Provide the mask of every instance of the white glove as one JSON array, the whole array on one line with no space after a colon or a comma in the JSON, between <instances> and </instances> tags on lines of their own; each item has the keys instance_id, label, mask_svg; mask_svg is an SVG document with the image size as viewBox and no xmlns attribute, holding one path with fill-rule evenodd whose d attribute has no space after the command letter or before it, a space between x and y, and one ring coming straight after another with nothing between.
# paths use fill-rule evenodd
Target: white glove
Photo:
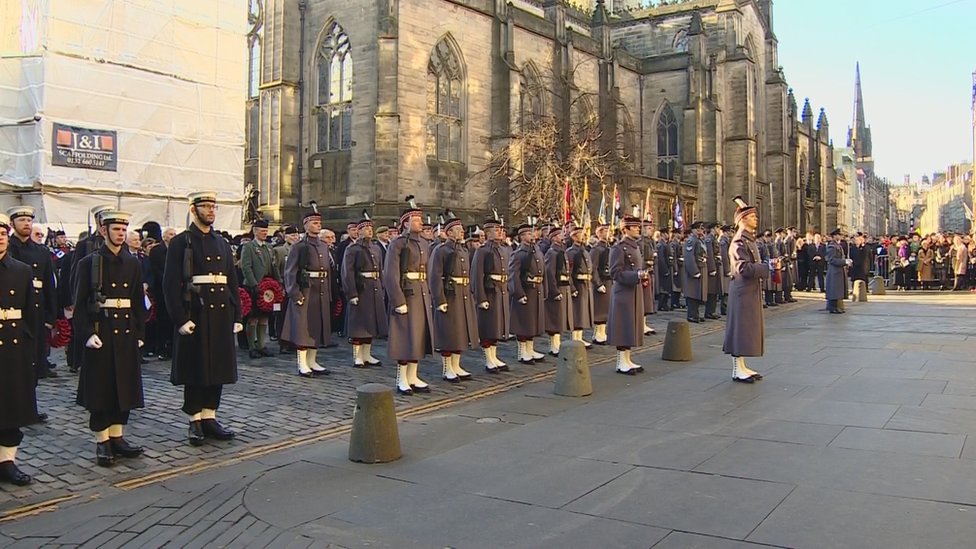
<instances>
[{"instance_id":1,"label":"white glove","mask_svg":"<svg viewBox=\"0 0 976 549\"><path fill-rule=\"evenodd\" d=\"M192 320L187 322L179 328L178 333L181 335L190 335L194 332L195 328L195 324Z\"/></svg>"},{"instance_id":2,"label":"white glove","mask_svg":"<svg viewBox=\"0 0 976 549\"><path fill-rule=\"evenodd\" d=\"M479 305L480 308L484 310L488 310L490 306L489 302L487 301L483 302L482 301Z\"/></svg>"},{"instance_id":3,"label":"white glove","mask_svg":"<svg viewBox=\"0 0 976 549\"><path fill-rule=\"evenodd\" d=\"M350 298L349 303L354 306L358 305L359 301L359 298L357 297L352 297L354 298Z\"/></svg>"},{"instance_id":4,"label":"white glove","mask_svg":"<svg viewBox=\"0 0 976 549\"><path fill-rule=\"evenodd\" d=\"M847 265L848 266L852 266L853 262L851 259L846 259L845 261Z\"/></svg>"},{"instance_id":5,"label":"white glove","mask_svg":"<svg viewBox=\"0 0 976 549\"><path fill-rule=\"evenodd\" d=\"M696 273L698 274L693 275L693 278L699 278L701 277L701 273Z\"/></svg>"},{"instance_id":6,"label":"white glove","mask_svg":"<svg viewBox=\"0 0 976 549\"><path fill-rule=\"evenodd\" d=\"M438 310L443 313L446 313L448 309L448 305L449 304L445 303L438 306L437 309Z\"/></svg>"},{"instance_id":7,"label":"white glove","mask_svg":"<svg viewBox=\"0 0 976 549\"><path fill-rule=\"evenodd\" d=\"M600 293L606 293L607 290L605 285L600 285L602 286L597 287L597 292Z\"/></svg>"},{"instance_id":8,"label":"white glove","mask_svg":"<svg viewBox=\"0 0 976 549\"><path fill-rule=\"evenodd\" d=\"M233 325L233 333L235 334L239 333L243 331L244 327L242 323L235 322Z\"/></svg>"},{"instance_id":9,"label":"white glove","mask_svg":"<svg viewBox=\"0 0 976 549\"><path fill-rule=\"evenodd\" d=\"M561 301L563 296L561 295L563 294L557 294L554 298L554 300L559 301Z\"/></svg>"},{"instance_id":10,"label":"white glove","mask_svg":"<svg viewBox=\"0 0 976 549\"><path fill-rule=\"evenodd\" d=\"M144 341L142 340L137 340L138 347L140 348L144 346Z\"/></svg>"},{"instance_id":11,"label":"white glove","mask_svg":"<svg viewBox=\"0 0 976 549\"><path fill-rule=\"evenodd\" d=\"M98 334L92 334L85 344L87 348L95 349L99 349L103 347L103 343L97 335Z\"/></svg>"},{"instance_id":12,"label":"white glove","mask_svg":"<svg viewBox=\"0 0 976 549\"><path fill-rule=\"evenodd\" d=\"M527 297L523 296L517 301L521 304L527 304L528 300Z\"/></svg>"},{"instance_id":13,"label":"white glove","mask_svg":"<svg viewBox=\"0 0 976 549\"><path fill-rule=\"evenodd\" d=\"M394 311L398 314L403 315L407 314L408 310L408 308L406 304L405 304L395 308Z\"/></svg>"},{"instance_id":14,"label":"white glove","mask_svg":"<svg viewBox=\"0 0 976 549\"><path fill-rule=\"evenodd\" d=\"M575 298L579 296L579 292L578 291L574 291L572 294L572 297Z\"/></svg>"},{"instance_id":15,"label":"white glove","mask_svg":"<svg viewBox=\"0 0 976 549\"><path fill-rule=\"evenodd\" d=\"M709 276L715 276L717 273L717 271L713 271L708 273Z\"/></svg>"}]
</instances>

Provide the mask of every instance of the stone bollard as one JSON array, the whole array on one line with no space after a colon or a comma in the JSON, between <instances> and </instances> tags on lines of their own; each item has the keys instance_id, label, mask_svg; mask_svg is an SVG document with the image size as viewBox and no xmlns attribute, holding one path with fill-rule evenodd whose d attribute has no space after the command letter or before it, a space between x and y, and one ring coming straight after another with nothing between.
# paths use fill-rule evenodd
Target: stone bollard
<instances>
[{"instance_id":1,"label":"stone bollard","mask_svg":"<svg viewBox=\"0 0 976 549\"><path fill-rule=\"evenodd\" d=\"M884 278L879 276L875 276L870 280L869 285L869 290L871 295L886 295L886 282Z\"/></svg>"},{"instance_id":2,"label":"stone bollard","mask_svg":"<svg viewBox=\"0 0 976 549\"><path fill-rule=\"evenodd\" d=\"M865 281L861 280L855 280L853 288L853 297L852 301L859 302L868 302L867 293L867 289Z\"/></svg>"},{"instance_id":3,"label":"stone bollard","mask_svg":"<svg viewBox=\"0 0 976 549\"><path fill-rule=\"evenodd\" d=\"M393 389L383 384L370 383L357 387L357 399L349 445L349 459L354 462L369 463L382 463L394 461L402 457L393 394Z\"/></svg>"},{"instance_id":4,"label":"stone bollard","mask_svg":"<svg viewBox=\"0 0 976 549\"><path fill-rule=\"evenodd\" d=\"M576 397L592 395L592 385L585 347L583 342L572 340L563 344L561 350L556 372L554 393L558 395Z\"/></svg>"},{"instance_id":5,"label":"stone bollard","mask_svg":"<svg viewBox=\"0 0 976 549\"><path fill-rule=\"evenodd\" d=\"M690 331L689 325L687 321L669 321L665 338L662 354L662 359L669 361L692 361L692 351Z\"/></svg>"}]
</instances>

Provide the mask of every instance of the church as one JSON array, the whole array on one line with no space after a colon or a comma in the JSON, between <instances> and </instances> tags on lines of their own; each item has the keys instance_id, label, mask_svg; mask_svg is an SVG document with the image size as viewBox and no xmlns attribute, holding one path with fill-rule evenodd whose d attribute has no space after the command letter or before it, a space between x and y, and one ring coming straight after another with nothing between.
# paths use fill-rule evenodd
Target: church
<instances>
[{"instance_id":1,"label":"church","mask_svg":"<svg viewBox=\"0 0 976 549\"><path fill-rule=\"evenodd\" d=\"M508 217L527 208L513 191L517 168L497 161L526 128L526 121L546 117L555 121L555 149L573 147L570 123L591 123L608 168L587 178L588 202L595 213L602 188L618 188L624 212L645 204L659 227L672 224L677 203L685 223L695 220L731 221L737 194L760 208L762 226L828 230L837 225L837 182L826 113L796 99L778 59L772 0L661 0L653 3L594 0L291 0L250 0L245 179L255 211L277 223L295 223L302 208L315 201L329 226L340 226L367 211L381 223L396 216L408 194L433 214L449 207L469 222L479 222L493 207Z\"/></svg>"}]
</instances>

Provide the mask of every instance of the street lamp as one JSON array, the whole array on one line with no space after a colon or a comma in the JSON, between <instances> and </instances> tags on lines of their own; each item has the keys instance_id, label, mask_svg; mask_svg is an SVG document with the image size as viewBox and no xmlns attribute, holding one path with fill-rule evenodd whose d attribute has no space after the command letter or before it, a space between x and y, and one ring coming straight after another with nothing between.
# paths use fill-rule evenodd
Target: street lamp
<instances>
[{"instance_id":1,"label":"street lamp","mask_svg":"<svg viewBox=\"0 0 976 549\"><path fill-rule=\"evenodd\" d=\"M41 120L41 115L35 115L31 117L15 121L5 122L0 121L0 128L11 127L17 127L26 125L31 124L35 124Z\"/></svg>"}]
</instances>

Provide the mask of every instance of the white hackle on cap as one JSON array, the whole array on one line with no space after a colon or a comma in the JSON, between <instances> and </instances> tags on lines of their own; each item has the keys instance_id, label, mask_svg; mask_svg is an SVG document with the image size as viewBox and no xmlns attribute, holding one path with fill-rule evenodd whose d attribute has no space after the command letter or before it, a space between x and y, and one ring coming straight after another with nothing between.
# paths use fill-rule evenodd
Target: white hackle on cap
<instances>
[{"instance_id":1,"label":"white hackle on cap","mask_svg":"<svg viewBox=\"0 0 976 549\"><path fill-rule=\"evenodd\" d=\"M738 207L744 208L748 206L748 204L743 200L741 196L737 196L733 198L733 202L735 202Z\"/></svg>"}]
</instances>

